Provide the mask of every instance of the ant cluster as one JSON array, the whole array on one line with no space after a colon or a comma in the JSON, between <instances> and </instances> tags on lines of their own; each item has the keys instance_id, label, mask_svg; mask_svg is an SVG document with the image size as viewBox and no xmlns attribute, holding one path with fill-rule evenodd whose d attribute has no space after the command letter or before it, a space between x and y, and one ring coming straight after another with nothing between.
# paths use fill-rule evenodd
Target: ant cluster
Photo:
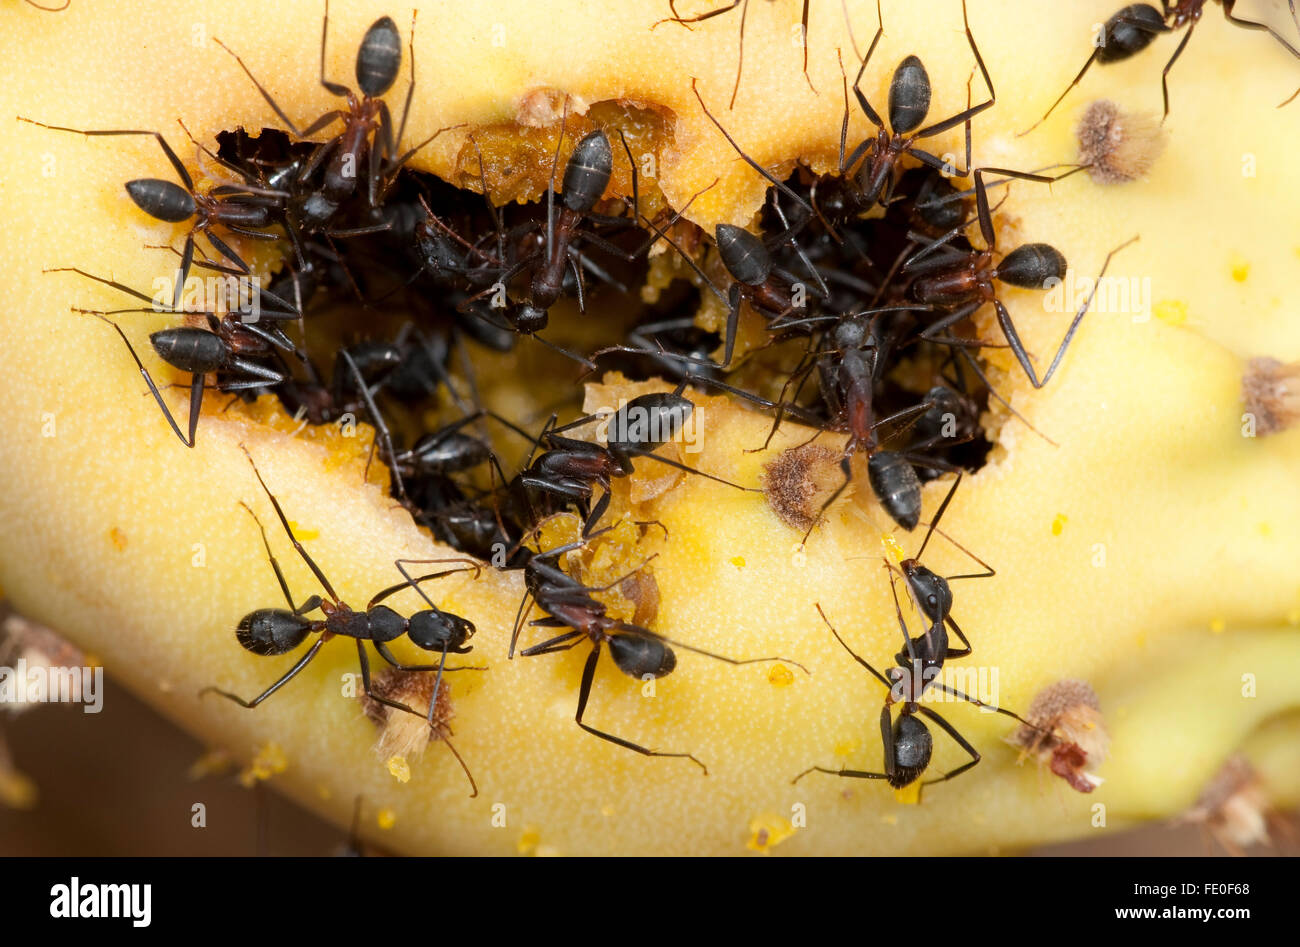
<instances>
[{"instance_id":1,"label":"ant cluster","mask_svg":"<svg viewBox=\"0 0 1300 947\"><path fill-rule=\"evenodd\" d=\"M988 96L948 117L930 116L931 83L921 58L907 55L892 72L886 109L878 110L861 87L884 31L881 24L851 83L844 79L845 114L837 170L819 176L802 167L781 181L744 154L696 90L700 107L741 156L773 185L755 230L724 224L705 232L642 197L628 131L613 120L573 135L566 109L554 142L545 199L508 208L493 205L479 132L463 132L462 156L476 157L478 170L456 187L407 169L408 160L449 128L404 149L406 119L415 91L414 16L406 54L410 78L399 120L385 101L404 65L401 33L388 16L369 27L356 54L356 89L325 78L328 2L321 35L321 85L342 104L300 127L234 50L224 47L284 127L220 136L216 150L193 141L218 183L203 191L161 133L148 130L44 128L93 136L153 136L176 176L131 180L125 189L140 210L159 221L188 225L174 294L165 301L105 277L74 270L146 305L92 313L116 330L172 430L187 447L195 446L205 390L249 401L273 395L302 424L325 425L356 413L368 416L396 498L435 539L461 553L418 577L399 559L402 581L374 594L363 609L350 607L293 533L288 516L251 456L248 460L280 527L323 591L296 603L259 515L247 504L287 607L258 607L239 621L236 640L257 656L285 656L316 637L288 671L253 699L207 687L244 707L255 708L301 672L333 636L353 639L371 712L414 714L446 740L445 673L485 668L446 661L471 651L475 624L437 605L423 585L485 565L522 570L526 592L514 625L508 656L533 657L588 644L574 718L582 730L640 754L700 760L688 752L659 753L584 720L602 652L631 679L658 678L676 670L678 650L737 665L790 658L738 658L700 649L613 614L603 596L646 568L597 588L566 570L567 554L588 550L608 532L614 485L646 460L743 490L759 492L656 452L683 431L697 390L722 391L774 416L769 444L787 417L844 439L843 448L818 455L839 480L821 505L810 506L798 476L778 478L803 507L792 513L768 490L774 510L807 537L851 481L862 454L870 487L887 515L909 532L921 523L923 481L957 474L917 554L896 568L925 623L925 633L911 637L894 591L904 646L887 676L850 651L890 692L881 714L885 772L834 771L903 786L916 781L929 763L932 741L921 716L942 727L972 758L937 782L974 767L980 755L946 720L918 703L928 688L981 704L933 679L945 660L968 657L972 647L952 617L951 579L994 575L941 577L919 562L965 471L978 468L987 449L979 420L996 394L976 358L981 347L1006 345L1035 389L1054 378L1092 300L1077 310L1045 371L1035 365L1001 296L1004 287L1041 290L1066 276L1066 257L1046 242L1000 247L990 192L1016 179L1044 184L1067 176L971 165L972 121L996 104L995 89L963 11L965 37ZM509 352L526 343L574 360L589 372L604 364L632 375L672 377L675 389L636 396L614 412L571 420L510 418L471 401L473 352ZM259 293L257 318L229 305L195 313L182 306L182 287L193 268L249 279L248 240L285 247L283 268ZM189 417L178 422L127 336L110 317L141 311L181 314L186 322L149 336L156 357L190 378ZM631 323L582 321L603 343L585 357L551 339L553 310L584 309L593 292L621 298ZM323 319L343 301L371 315L371 337L344 344ZM680 260L693 279L675 281L654 304L630 302L662 259ZM537 552L535 536L558 513L575 513L582 523L577 540ZM397 674L432 676L432 688L381 687L372 682L368 646ZM965 130L965 165L955 168L926 149L927 142L958 127ZM489 420L528 453L510 476L489 433ZM848 150L849 90L873 133ZM1006 343L978 338L972 318L990 306ZM428 607L406 617L383 602L413 588ZM375 334L381 306L410 313L395 334ZM431 656L427 664L404 664L389 647L400 638ZM706 329L699 314L711 295L727 314L718 331ZM609 422L604 441L582 436L593 421ZM519 638L536 627L552 636L520 648ZM626 160L632 195L613 186ZM420 692L425 712L392 696ZM328 378L319 368L322 350L333 360Z\"/></svg>"}]
</instances>

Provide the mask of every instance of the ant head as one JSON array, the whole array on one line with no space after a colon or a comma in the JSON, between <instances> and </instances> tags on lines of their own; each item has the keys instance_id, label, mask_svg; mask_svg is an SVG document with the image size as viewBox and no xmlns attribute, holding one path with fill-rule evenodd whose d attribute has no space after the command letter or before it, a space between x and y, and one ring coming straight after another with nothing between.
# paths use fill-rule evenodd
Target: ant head
<instances>
[{"instance_id":1,"label":"ant head","mask_svg":"<svg viewBox=\"0 0 1300 947\"><path fill-rule=\"evenodd\" d=\"M273 656L287 653L298 647L313 629L313 622L301 616L282 609L259 609L243 617L239 623L236 633L239 644L245 649L260 656Z\"/></svg>"},{"instance_id":2,"label":"ant head","mask_svg":"<svg viewBox=\"0 0 1300 947\"><path fill-rule=\"evenodd\" d=\"M427 651L447 651L457 653L463 653L469 650L465 643L474 635L476 629L473 623L466 619L453 614L430 610L424 610L412 615L409 621L408 637L417 647Z\"/></svg>"},{"instance_id":3,"label":"ant head","mask_svg":"<svg viewBox=\"0 0 1300 947\"><path fill-rule=\"evenodd\" d=\"M722 262L731 277L741 283L752 286L762 285L768 278L772 269L771 257L759 238L743 228L727 224L718 224L715 230L715 240Z\"/></svg>"},{"instance_id":4,"label":"ant head","mask_svg":"<svg viewBox=\"0 0 1300 947\"><path fill-rule=\"evenodd\" d=\"M189 326L180 326L153 332L150 337L151 344L160 358L175 368L195 374L204 374L215 371L226 362L230 354L229 346L220 336L206 329Z\"/></svg>"},{"instance_id":5,"label":"ant head","mask_svg":"<svg viewBox=\"0 0 1300 947\"><path fill-rule=\"evenodd\" d=\"M1096 59L1104 64L1129 58L1147 47L1159 34L1167 31L1162 11L1149 4L1139 3L1122 8L1106 21L1103 31L1103 42L1096 47Z\"/></svg>"},{"instance_id":6,"label":"ant head","mask_svg":"<svg viewBox=\"0 0 1300 947\"><path fill-rule=\"evenodd\" d=\"M356 60L356 77L358 87L367 98L382 96L393 85L401 64L401 38L395 23L390 17L384 16L371 25L361 43Z\"/></svg>"},{"instance_id":7,"label":"ant head","mask_svg":"<svg viewBox=\"0 0 1300 947\"><path fill-rule=\"evenodd\" d=\"M433 276L454 275L463 271L465 266L450 237L425 221L419 221L414 228L417 248L421 261Z\"/></svg>"},{"instance_id":8,"label":"ant head","mask_svg":"<svg viewBox=\"0 0 1300 947\"><path fill-rule=\"evenodd\" d=\"M192 195L186 190L173 182L160 179L137 179L126 182L125 187L132 201L143 211L156 219L171 223L178 223L189 219L197 213L197 205Z\"/></svg>"},{"instance_id":9,"label":"ant head","mask_svg":"<svg viewBox=\"0 0 1300 947\"><path fill-rule=\"evenodd\" d=\"M959 226L965 221L966 212L963 200L954 198L959 192L937 169L917 168L905 173L916 174L922 180L912 205L916 217L925 225L938 233L944 233Z\"/></svg>"},{"instance_id":10,"label":"ant head","mask_svg":"<svg viewBox=\"0 0 1300 947\"><path fill-rule=\"evenodd\" d=\"M904 712L896 718L892 730L894 746L895 773L888 777L889 784L896 789L906 787L916 780L928 766L932 755L933 741L926 725L914 715Z\"/></svg>"},{"instance_id":11,"label":"ant head","mask_svg":"<svg viewBox=\"0 0 1300 947\"><path fill-rule=\"evenodd\" d=\"M913 559L908 559L901 564L909 585L922 610L930 621L935 622L942 621L951 610L952 604L952 593L947 580Z\"/></svg>"},{"instance_id":12,"label":"ant head","mask_svg":"<svg viewBox=\"0 0 1300 947\"><path fill-rule=\"evenodd\" d=\"M607 187L611 178L613 159L611 145L605 132L598 129L586 135L579 141L566 165L562 187L562 200L565 207L574 212L583 213L590 211Z\"/></svg>"},{"instance_id":13,"label":"ant head","mask_svg":"<svg viewBox=\"0 0 1300 947\"><path fill-rule=\"evenodd\" d=\"M382 605L376 605L369 609L367 613L370 635L372 640L379 643L386 643L396 639L407 631L407 622L405 618L386 606Z\"/></svg>"},{"instance_id":14,"label":"ant head","mask_svg":"<svg viewBox=\"0 0 1300 947\"><path fill-rule=\"evenodd\" d=\"M304 200L296 201L291 209L291 215L302 230L315 231L324 229L339 208L339 203L326 198L321 190L315 188Z\"/></svg>"},{"instance_id":15,"label":"ant head","mask_svg":"<svg viewBox=\"0 0 1300 947\"><path fill-rule=\"evenodd\" d=\"M549 322L549 315L547 310L530 304L522 304L510 318L510 322L519 334L530 335L545 329Z\"/></svg>"},{"instance_id":16,"label":"ant head","mask_svg":"<svg viewBox=\"0 0 1300 947\"><path fill-rule=\"evenodd\" d=\"M917 55L909 55L897 66L891 81L888 100L889 122L894 134L905 134L914 130L923 122L930 108L931 86L927 71Z\"/></svg>"},{"instance_id":17,"label":"ant head","mask_svg":"<svg viewBox=\"0 0 1300 947\"><path fill-rule=\"evenodd\" d=\"M1064 256L1052 246L1042 243L1030 243L1017 248L1003 258L997 267L997 278L1005 283L1023 288L1034 289L1045 289L1052 280L1059 281L1064 279L1067 269L1067 262Z\"/></svg>"},{"instance_id":18,"label":"ant head","mask_svg":"<svg viewBox=\"0 0 1300 947\"><path fill-rule=\"evenodd\" d=\"M661 640L632 634L613 634L607 640L610 652L616 664L625 675L641 680L647 675L656 678L664 676L672 672L677 664L675 654L669 646Z\"/></svg>"},{"instance_id":19,"label":"ant head","mask_svg":"<svg viewBox=\"0 0 1300 947\"><path fill-rule=\"evenodd\" d=\"M875 340L872 330L873 326L873 318L860 314L855 314L840 319L834 327L832 339L834 347L837 351L843 352L862 349L874 344Z\"/></svg>"}]
</instances>

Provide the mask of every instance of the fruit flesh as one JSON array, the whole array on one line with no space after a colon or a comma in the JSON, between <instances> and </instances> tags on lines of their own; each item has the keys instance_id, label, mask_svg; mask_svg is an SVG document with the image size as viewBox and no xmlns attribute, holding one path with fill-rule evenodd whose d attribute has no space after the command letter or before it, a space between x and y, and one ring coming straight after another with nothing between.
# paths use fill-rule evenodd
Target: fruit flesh
<instances>
[{"instance_id":1,"label":"fruit flesh","mask_svg":"<svg viewBox=\"0 0 1300 947\"><path fill-rule=\"evenodd\" d=\"M397 579L391 560L440 554L348 456L225 413L210 398L194 452L174 440L112 330L69 305L121 306L116 295L45 267L73 265L143 288L173 264L155 245L179 236L138 213L120 185L134 176L171 174L152 139L82 139L15 123L0 141L0 258L6 261L0 403L10 420L0 441L0 583L19 608L100 655L110 673L205 740L248 754L273 741L290 763L275 784L346 826L355 793L397 814L383 845L409 852L741 852L756 830L805 806L808 822L773 848L780 853L988 851L1087 834L1101 802L1110 828L1180 812L1232 751L1263 724L1299 732L1300 433L1243 439L1238 394L1244 357L1300 358L1292 289L1297 237L1267 222L1300 219L1300 198L1288 175L1300 130L1272 106L1294 87L1295 62L1264 39L1207 16L1172 75L1171 141L1146 182L1104 189L1079 176L1049 188L1016 184L1000 214L1002 249L1037 239L1061 248L1078 276L1094 275L1108 249L1140 233L1109 273L1149 281L1153 318L1094 312L1049 387L1033 393L1005 352L992 352L995 387L1061 447L1054 449L1013 420L1001 428L990 464L964 483L943 528L997 567L998 578L961 587L955 612L1013 709L1062 676L1093 682L1113 736L1102 788L1084 798L1015 763L1004 721L965 707L938 707L986 756L975 770L904 808L879 784L793 775L814 764L877 768L880 688L839 649L812 609L819 602L848 642L878 665L898 646L880 555L885 517L860 489L794 554L801 534L780 522L759 497L690 477L646 508L671 534L653 568L660 590L657 630L736 657L783 654L809 666L789 683L765 665L734 668L685 654L650 699L603 660L589 722L663 750L688 750L710 764L707 778L686 761L645 759L585 735L572 723L583 652L504 661L505 645L522 590L518 575L449 579L434 599L479 624L473 657L492 668L452 682L456 742L482 787L470 801L458 768L435 744L400 785L370 750L376 731L340 689L356 658L348 642L331 643L309 671L254 713L195 693L210 683L252 696L289 664L244 654L233 638L239 617L280 598L242 499L269 515L238 445L246 444L325 571L354 605ZM451 5L421 7L412 142L459 121L484 126L513 120L525 92L563 88L587 103L624 99L674 114L657 182L675 208L720 176L692 208L697 223L748 222L765 186L706 121L689 89L691 75L729 130L759 162L834 162L842 104L834 47L851 48L832 3L813 13L812 94L802 80L787 5L756 4L746 30L746 69L735 111L726 112L734 71L735 18L648 30L663 11L635 4ZM320 13L310 5L76 5L59 15L18 12L3 39L6 113L79 128L159 128L194 168L177 116L203 141L234 125L275 127L274 117L231 59L204 38L215 34L234 48L297 120L333 105L316 81ZM1086 56L1089 25L1111 13L1103 2L1062 11L1031 3L971 4L972 26L1001 97L974 127L978 163L1033 169L1073 156L1073 120L1095 96L1147 111L1159 107L1159 69L1175 39L1165 38L1132 62L1096 69L1044 127L1017 140ZM971 59L952 3L941 11L886 4L886 34L864 84L879 109L893 64L914 50L927 62L938 117L962 108ZM703 398L700 468L754 486L772 455L740 453L765 438L769 418ZM408 33L408 10L359 2L331 18L328 75L347 77L364 27L386 12ZM1059 341L1069 314L1044 312L1037 294L1010 290L1005 299L1040 367ZM1261 767L1282 804L1295 804L1294 740L1260 739ZM447 133L417 159L422 168L450 174L462 143ZM271 537L298 599L317 591L280 534ZM165 316L122 318L141 353ZM851 4L859 46L875 29L874 4ZM932 567L964 569L961 554L939 543ZM963 756L940 738L936 766L958 766ZM1257 697L1241 697L1243 673L1255 675ZM791 424L776 447L808 437ZM927 519L944 483L926 490ZM1182 326L1159 317L1186 305ZM75 51L76 69L50 51Z\"/></svg>"}]
</instances>

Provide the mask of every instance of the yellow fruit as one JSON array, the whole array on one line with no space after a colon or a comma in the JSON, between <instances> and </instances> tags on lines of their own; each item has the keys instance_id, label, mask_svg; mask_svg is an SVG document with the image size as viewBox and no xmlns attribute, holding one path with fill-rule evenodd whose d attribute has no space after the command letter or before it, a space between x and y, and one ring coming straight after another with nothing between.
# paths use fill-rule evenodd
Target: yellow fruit
<instances>
[{"instance_id":1,"label":"yellow fruit","mask_svg":"<svg viewBox=\"0 0 1300 947\"><path fill-rule=\"evenodd\" d=\"M1040 689L1065 677L1095 687L1112 741L1101 787L1087 797L1017 761L1006 719L955 705L941 709L985 756L981 766L904 807L883 784L794 775L812 765L877 768L880 687L839 648L816 614L817 602L856 651L882 664L899 644L884 568L886 517L861 488L797 549L800 536L758 497L688 476L642 509L669 530L653 566L660 597L655 629L697 646L742 657L778 654L808 666L788 680L768 665L733 667L686 654L650 696L603 661L588 722L659 749L690 751L710 766L707 778L687 761L643 758L592 738L572 723L584 651L505 661L506 643L522 591L520 576L489 571L436 584L435 600L478 624L472 659L491 668L448 678L457 747L480 783L474 800L446 747L431 745L402 781L373 749L377 729L341 691L357 660L351 643L334 641L306 672L254 713L196 693L211 683L251 697L292 663L245 654L232 633L241 615L281 599L254 525L237 501L268 510L239 446L246 445L313 556L354 606L398 579L392 560L442 554L362 471L366 443L297 435L209 397L193 452L176 443L110 327L68 307L117 308L117 295L48 267L75 266L143 288L175 264L168 252L141 249L182 235L141 215L121 189L126 179L172 174L152 139L84 139L13 122L0 141L5 295L1 306L0 583L20 610L65 632L145 700L207 741L261 759L248 770L346 826L356 793L384 815L383 845L408 852L887 853L1003 850L1094 832L1100 804L1110 829L1183 811L1231 753L1244 746L1279 805L1296 803L1300 638L1289 618L1300 605L1300 433L1244 438L1240 388L1246 358L1300 359L1294 287L1300 197L1292 178L1300 131L1294 113L1273 109L1295 86L1296 63L1265 36L1232 28L1211 8L1172 75L1168 142L1143 181L1104 187L1081 174L1050 187L1016 183L999 213L1001 247L1042 240L1064 251L1076 281L1096 274L1109 250L1139 234L1108 271L1139 292L1137 311L1091 313L1051 385L1034 392L1004 349L988 352L995 386L1055 447L1015 420L988 419L997 444L986 467L964 481L943 530L998 568L997 578L960 587L955 611L1007 707L1025 708ZM654 177L674 208L720 177L691 207L696 223L748 222L766 187L701 114L690 79L753 159L769 167L802 159L825 171L836 159L842 101L836 46L855 62L837 3L813 4L809 90L791 32L799 4L753 4L746 32L746 72L731 112L736 17L650 29L668 6L643 1L422 5L415 35L417 92L407 133L414 142L443 127L534 120L548 89L569 93L575 108L618 99L669 117ZM157 128L196 166L175 119L209 143L220 129L278 127L274 115L213 37L230 44L297 120L335 105L317 82L320 11L315 4L76 4L60 14L13 13L1 38L4 113L77 128ZM1114 12L1106 3L971 2L971 25L1000 97L975 123L976 163L1029 169L1074 159L1074 119L1099 97L1138 113L1159 109L1159 72L1175 37L1122 64L1095 69L1042 129L1018 139L1086 59L1090 26ZM957 4L885 4L886 32L863 86L881 104L894 63L915 50L929 67L936 117L962 109L971 59ZM701 399L700 468L754 486L777 452L810 436L791 424L760 454L771 418L717 399ZM387 12L408 36L410 8L360 1L332 12L327 73L350 80L357 41L370 21ZM1003 297L1041 367L1075 308L1044 312L1042 295L1012 290ZM453 176L465 129L441 136L414 163ZM299 599L318 591L281 534L271 539ZM849 3L859 47L875 31L875 3ZM139 349L168 316L119 317ZM926 554L934 568L965 569L962 554L938 540ZM964 757L940 736L936 767L951 769ZM927 518L948 485L926 489ZM855 108L850 143L868 130ZM933 148L957 153L959 132ZM917 537L893 535L909 554Z\"/></svg>"}]
</instances>

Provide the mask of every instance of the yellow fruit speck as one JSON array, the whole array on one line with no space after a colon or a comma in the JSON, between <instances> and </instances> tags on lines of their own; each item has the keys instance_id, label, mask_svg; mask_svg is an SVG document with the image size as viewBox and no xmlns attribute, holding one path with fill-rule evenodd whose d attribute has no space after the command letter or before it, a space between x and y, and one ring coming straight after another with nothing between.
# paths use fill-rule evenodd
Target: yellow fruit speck
<instances>
[{"instance_id":1,"label":"yellow fruit speck","mask_svg":"<svg viewBox=\"0 0 1300 947\"><path fill-rule=\"evenodd\" d=\"M746 564L746 559L742 556L735 556L730 561L733 565L739 568L743 568Z\"/></svg>"},{"instance_id":2,"label":"yellow fruit speck","mask_svg":"<svg viewBox=\"0 0 1300 947\"><path fill-rule=\"evenodd\" d=\"M795 829L791 822L783 817L772 813L765 813L752 819L749 825L750 837L746 844L747 849L768 855L769 851L787 839L795 833Z\"/></svg>"},{"instance_id":3,"label":"yellow fruit speck","mask_svg":"<svg viewBox=\"0 0 1300 947\"><path fill-rule=\"evenodd\" d=\"M276 742L270 742L259 747L252 761L241 772L237 781L246 788L250 788L258 782L268 780L273 776L284 772L288 767L287 758L282 748Z\"/></svg>"},{"instance_id":4,"label":"yellow fruit speck","mask_svg":"<svg viewBox=\"0 0 1300 947\"><path fill-rule=\"evenodd\" d=\"M531 855L535 854L540 842L540 833L538 829L532 826L527 826L521 833L516 845L517 853L521 855Z\"/></svg>"},{"instance_id":5,"label":"yellow fruit speck","mask_svg":"<svg viewBox=\"0 0 1300 947\"><path fill-rule=\"evenodd\" d=\"M318 538L320 534L318 530L310 529L301 526L294 521L290 521L291 531L295 539L301 542L307 541Z\"/></svg>"},{"instance_id":6,"label":"yellow fruit speck","mask_svg":"<svg viewBox=\"0 0 1300 947\"><path fill-rule=\"evenodd\" d=\"M124 533L116 527L112 527L108 533L113 544L119 551L123 551L127 546L127 539Z\"/></svg>"},{"instance_id":7,"label":"yellow fruit speck","mask_svg":"<svg viewBox=\"0 0 1300 947\"><path fill-rule=\"evenodd\" d=\"M784 687L790 685L794 679L793 673L783 665L778 663L772 666L768 674L768 680L772 685Z\"/></svg>"},{"instance_id":8,"label":"yellow fruit speck","mask_svg":"<svg viewBox=\"0 0 1300 947\"><path fill-rule=\"evenodd\" d=\"M905 551L892 534L886 533L881 536L881 541L886 550L894 556L897 561L901 563L907 556Z\"/></svg>"},{"instance_id":9,"label":"yellow fruit speck","mask_svg":"<svg viewBox=\"0 0 1300 947\"><path fill-rule=\"evenodd\" d=\"M1068 517L1062 513L1056 516L1053 521L1051 527L1052 535L1059 536L1062 534L1064 527L1068 520Z\"/></svg>"},{"instance_id":10,"label":"yellow fruit speck","mask_svg":"<svg viewBox=\"0 0 1300 947\"><path fill-rule=\"evenodd\" d=\"M1188 316L1188 306L1185 301L1173 300L1161 300L1155 304L1153 311L1157 318L1171 326L1181 326L1186 323Z\"/></svg>"},{"instance_id":11,"label":"yellow fruit speck","mask_svg":"<svg viewBox=\"0 0 1300 947\"><path fill-rule=\"evenodd\" d=\"M1226 628L1226 621L1220 617L1216 617L1211 621L1209 626L1211 633L1218 635L1223 633Z\"/></svg>"},{"instance_id":12,"label":"yellow fruit speck","mask_svg":"<svg viewBox=\"0 0 1300 947\"><path fill-rule=\"evenodd\" d=\"M1238 282L1243 282L1248 278L1250 270L1250 264L1242 257L1238 254L1234 253L1231 259L1230 266L1231 277Z\"/></svg>"},{"instance_id":13,"label":"yellow fruit speck","mask_svg":"<svg viewBox=\"0 0 1300 947\"><path fill-rule=\"evenodd\" d=\"M391 775L400 783L404 783L408 782L411 776L411 770L409 764L403 755L394 755L387 760L387 768Z\"/></svg>"},{"instance_id":14,"label":"yellow fruit speck","mask_svg":"<svg viewBox=\"0 0 1300 947\"><path fill-rule=\"evenodd\" d=\"M919 805L921 796L921 783L919 780L909 785L894 791L896 799L900 804L907 805Z\"/></svg>"},{"instance_id":15,"label":"yellow fruit speck","mask_svg":"<svg viewBox=\"0 0 1300 947\"><path fill-rule=\"evenodd\" d=\"M385 807L380 809L376 815L376 821L379 828L386 831L392 829L396 822L397 818L395 811L393 809Z\"/></svg>"}]
</instances>

